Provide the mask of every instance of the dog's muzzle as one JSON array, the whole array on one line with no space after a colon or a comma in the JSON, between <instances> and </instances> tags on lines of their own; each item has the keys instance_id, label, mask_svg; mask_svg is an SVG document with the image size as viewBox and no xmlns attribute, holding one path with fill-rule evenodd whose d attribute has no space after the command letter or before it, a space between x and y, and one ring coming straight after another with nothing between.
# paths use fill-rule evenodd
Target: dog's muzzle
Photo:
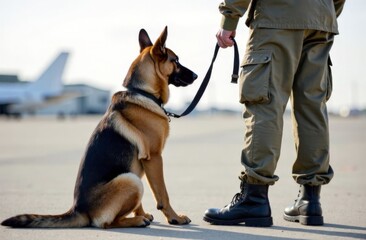
<instances>
[{"instance_id":1,"label":"dog's muzzle","mask_svg":"<svg viewBox=\"0 0 366 240\"><path fill-rule=\"evenodd\" d=\"M198 76L193 72L187 68L183 66L178 63L179 64L178 67L179 71L177 72L173 72L169 77L169 84L172 84L177 87L183 87L187 86L191 84L196 80Z\"/></svg>"}]
</instances>

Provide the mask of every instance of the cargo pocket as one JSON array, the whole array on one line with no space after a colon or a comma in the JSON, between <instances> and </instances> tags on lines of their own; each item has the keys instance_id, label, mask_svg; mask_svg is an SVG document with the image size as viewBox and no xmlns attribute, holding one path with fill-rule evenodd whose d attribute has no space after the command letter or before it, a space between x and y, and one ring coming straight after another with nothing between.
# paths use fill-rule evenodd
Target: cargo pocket
<instances>
[{"instance_id":1,"label":"cargo pocket","mask_svg":"<svg viewBox=\"0 0 366 240\"><path fill-rule=\"evenodd\" d=\"M271 51L253 51L246 54L242 62L241 66L242 68L239 81L240 101L242 103L266 103L270 101L270 94L269 87L271 76L271 63L272 55Z\"/></svg>"},{"instance_id":2,"label":"cargo pocket","mask_svg":"<svg viewBox=\"0 0 366 240\"><path fill-rule=\"evenodd\" d=\"M327 80L326 78L327 83L326 96L326 100L327 102L330 98L333 90L333 88L332 71L331 70L332 62L330 56L328 58L327 75Z\"/></svg>"}]
</instances>

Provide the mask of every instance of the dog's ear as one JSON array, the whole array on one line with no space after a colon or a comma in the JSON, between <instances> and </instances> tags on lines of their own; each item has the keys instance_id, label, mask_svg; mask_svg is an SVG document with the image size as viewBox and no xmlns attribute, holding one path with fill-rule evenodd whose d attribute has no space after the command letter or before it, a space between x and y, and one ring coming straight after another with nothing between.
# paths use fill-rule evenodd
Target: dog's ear
<instances>
[{"instance_id":1,"label":"dog's ear","mask_svg":"<svg viewBox=\"0 0 366 240\"><path fill-rule=\"evenodd\" d=\"M140 48L140 52L142 52L145 48L153 45L149 37L147 32L143 29L141 29L139 33L139 40Z\"/></svg>"},{"instance_id":2,"label":"dog's ear","mask_svg":"<svg viewBox=\"0 0 366 240\"><path fill-rule=\"evenodd\" d=\"M157 56L158 58L162 59L166 58L167 52L165 45L165 44L167 37L167 26L166 26L161 34L154 44L152 50L153 55Z\"/></svg>"}]
</instances>

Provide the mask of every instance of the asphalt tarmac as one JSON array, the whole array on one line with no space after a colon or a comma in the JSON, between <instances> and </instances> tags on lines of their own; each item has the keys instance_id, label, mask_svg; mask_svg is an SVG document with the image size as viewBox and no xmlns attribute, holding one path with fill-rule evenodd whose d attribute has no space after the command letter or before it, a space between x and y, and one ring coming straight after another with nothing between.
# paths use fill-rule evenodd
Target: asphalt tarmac
<instances>
[{"instance_id":1,"label":"asphalt tarmac","mask_svg":"<svg viewBox=\"0 0 366 240\"><path fill-rule=\"evenodd\" d=\"M105 230L92 228L72 229L12 229L0 226L0 240L30 240L117 239L195 239L199 240L214 239L226 240L249 239L366 239L366 183L364 179L366 167L366 117L342 118L330 117L331 141L331 164L335 172L335 176L331 183L322 188L321 200L325 222L325 226L304 226L297 223L288 222L282 219L283 210L287 205L292 204L298 193L298 187L291 177L291 170L295 155L290 116L285 117L285 123L281 156L275 173L281 178L274 186L270 187L269 194L274 225L268 228L261 228L241 226L215 226L201 220L205 210L210 207L222 207L230 202L232 198L239 190L238 176L241 170L240 155L244 137L244 125L240 114L229 116L217 116L217 115L172 119L170 136L164 151L164 162L165 178L172 206L177 212L186 214L192 220L191 224L183 226L168 225L161 212L157 211L155 201L144 178L145 190L143 201L144 210L154 215L155 221L147 228L112 229ZM23 213L58 214L67 211L73 203L73 190L80 159L90 136L101 116L57 120L53 117L30 117L19 120L0 119L0 222L8 217Z\"/></svg>"}]
</instances>

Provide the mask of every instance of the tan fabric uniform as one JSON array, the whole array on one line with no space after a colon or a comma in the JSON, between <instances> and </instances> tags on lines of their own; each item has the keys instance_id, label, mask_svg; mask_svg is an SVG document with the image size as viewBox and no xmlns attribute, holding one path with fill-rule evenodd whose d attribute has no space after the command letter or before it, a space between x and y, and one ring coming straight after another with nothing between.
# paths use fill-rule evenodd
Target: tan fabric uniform
<instances>
[{"instance_id":1,"label":"tan fabric uniform","mask_svg":"<svg viewBox=\"0 0 366 240\"><path fill-rule=\"evenodd\" d=\"M332 85L329 52L333 43L334 35L338 33L336 17L341 13L345 1L319 0L259 0L255 1L237 0L227 0L218 7L223 15L222 27L227 30L235 30L240 17L249 9L247 23L250 28L250 35L242 65L240 80L240 102L245 104L244 116L246 128L245 144L242 153L241 161L245 168L243 176L248 183L273 185L279 178L274 174L280 154L283 125L283 116L288 99L291 97L294 136L297 155L292 171L294 179L300 184L320 185L329 183L333 176L333 171L329 163L329 133L326 103L331 94Z\"/></svg>"}]
</instances>

